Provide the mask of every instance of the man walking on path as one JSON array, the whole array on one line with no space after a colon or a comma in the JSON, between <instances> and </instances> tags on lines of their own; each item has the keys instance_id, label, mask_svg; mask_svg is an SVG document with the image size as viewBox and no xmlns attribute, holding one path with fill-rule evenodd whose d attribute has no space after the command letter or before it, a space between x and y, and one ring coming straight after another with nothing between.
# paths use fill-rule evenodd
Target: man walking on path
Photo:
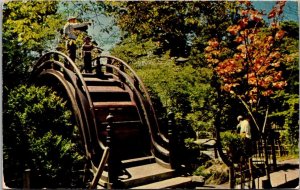
<instances>
[{"instance_id":1,"label":"man walking on path","mask_svg":"<svg viewBox=\"0 0 300 190\"><path fill-rule=\"evenodd\" d=\"M241 123L243 120L243 116L239 115L237 118L238 122L239 122L236 128L237 134L240 134L241 127Z\"/></svg>"},{"instance_id":2,"label":"man walking on path","mask_svg":"<svg viewBox=\"0 0 300 190\"><path fill-rule=\"evenodd\" d=\"M242 135L242 136L247 138L247 139L251 140L251 132L250 121L249 123L250 119L249 116L246 116L245 119L240 122L240 127L241 127L240 131L240 135Z\"/></svg>"}]
</instances>

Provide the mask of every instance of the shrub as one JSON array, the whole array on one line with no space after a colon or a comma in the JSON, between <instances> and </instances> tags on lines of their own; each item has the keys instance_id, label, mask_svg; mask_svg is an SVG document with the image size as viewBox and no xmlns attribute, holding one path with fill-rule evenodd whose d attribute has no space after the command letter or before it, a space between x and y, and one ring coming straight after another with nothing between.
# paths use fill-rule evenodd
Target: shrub
<instances>
[{"instance_id":1,"label":"shrub","mask_svg":"<svg viewBox=\"0 0 300 190\"><path fill-rule=\"evenodd\" d=\"M6 184L11 187L22 187L22 176L25 169L31 169L31 187L35 188L48 187L71 187L72 183L76 183L72 177L72 173L75 167L80 167L83 158L78 151L78 146L72 140L72 136L79 131L72 121L72 112L67 107L67 103L63 99L46 87L39 87L22 85L10 91L7 102L4 102L3 124L3 134L4 172Z\"/></svg>"},{"instance_id":2,"label":"shrub","mask_svg":"<svg viewBox=\"0 0 300 190\"><path fill-rule=\"evenodd\" d=\"M235 162L236 163L240 161L241 156L242 156L246 155L246 151L245 144L243 138L238 134L230 132L232 131L227 131L222 133L221 134L221 142L223 147L226 151L227 155L231 161Z\"/></svg>"}]
</instances>

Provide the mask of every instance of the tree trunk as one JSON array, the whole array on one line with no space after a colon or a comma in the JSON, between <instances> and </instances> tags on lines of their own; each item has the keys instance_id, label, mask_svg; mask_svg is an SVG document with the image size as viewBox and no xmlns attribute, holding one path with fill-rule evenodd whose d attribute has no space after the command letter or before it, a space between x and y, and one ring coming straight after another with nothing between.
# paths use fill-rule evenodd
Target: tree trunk
<instances>
[{"instance_id":1,"label":"tree trunk","mask_svg":"<svg viewBox=\"0 0 300 190\"><path fill-rule=\"evenodd\" d=\"M267 178L264 184L265 184L263 188L271 188L270 175L268 160L267 144L267 140L265 134L263 134L262 137L263 137L264 155L265 158L264 162L265 168L266 178Z\"/></svg>"},{"instance_id":2,"label":"tree trunk","mask_svg":"<svg viewBox=\"0 0 300 190\"><path fill-rule=\"evenodd\" d=\"M234 165L232 164L229 168L229 183L230 189L233 189L235 185L236 180L235 175L234 169Z\"/></svg>"}]
</instances>

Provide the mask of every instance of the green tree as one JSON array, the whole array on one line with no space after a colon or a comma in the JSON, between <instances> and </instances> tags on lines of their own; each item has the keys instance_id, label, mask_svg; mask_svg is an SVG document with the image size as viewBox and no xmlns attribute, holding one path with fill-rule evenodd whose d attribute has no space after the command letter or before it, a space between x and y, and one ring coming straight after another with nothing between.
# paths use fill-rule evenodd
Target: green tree
<instances>
[{"instance_id":1,"label":"green tree","mask_svg":"<svg viewBox=\"0 0 300 190\"><path fill-rule=\"evenodd\" d=\"M24 83L28 77L30 68L32 67L34 61L44 52L51 47L52 41L58 33L58 31L63 25L60 15L56 14L58 1L28 1L24 2L18 1L4 2L3 9L3 76L3 81L4 89L9 88L21 83Z\"/></svg>"},{"instance_id":2,"label":"green tree","mask_svg":"<svg viewBox=\"0 0 300 190\"><path fill-rule=\"evenodd\" d=\"M283 40L280 50L283 53L290 54L294 58L282 63L285 67L283 75L287 80L287 85L283 92L279 92L272 98L273 106L270 108L272 111L270 115L270 120L278 126L280 126L284 129L281 135L281 139L289 148L290 152L294 152L298 149L299 137L299 129L298 125L299 121L299 79L299 41L299 27L298 23L291 21L284 21L281 25L283 30L286 31L286 36ZM283 106L275 106L279 104Z\"/></svg>"},{"instance_id":3,"label":"green tree","mask_svg":"<svg viewBox=\"0 0 300 190\"><path fill-rule=\"evenodd\" d=\"M216 108L213 102L215 96L212 88L210 88L210 83L213 73L211 69L205 65L204 51L206 40L212 37L219 36L221 39L235 14L236 3L214 2L110 2L107 7L115 18L118 25L123 32L123 41L113 49L113 54L132 64L143 73L151 72L150 67L155 68L155 74L149 75L145 74L141 74L145 81L152 78L152 82L147 83L150 89L157 92L164 105L174 106L177 112L178 119L187 121L192 125L195 130L205 130L212 127L214 122L214 116L213 112ZM189 60L183 64L177 61L175 57L190 55ZM155 63L161 63L164 59L167 64L159 64L155 67ZM161 61L156 61L159 57L161 57Z\"/></svg>"},{"instance_id":4,"label":"green tree","mask_svg":"<svg viewBox=\"0 0 300 190\"><path fill-rule=\"evenodd\" d=\"M71 112L68 108L68 104L63 99L46 87L39 87L20 85L9 93L7 102L4 102L3 123L3 142L4 174L6 183L9 187L18 188L22 188L23 183L22 176L25 169L31 169L31 188L40 188L47 187L54 188L60 187L69 188L79 185L79 173L73 173L77 170L82 169L83 156L76 138L78 135L78 129L74 124L74 119Z\"/></svg>"},{"instance_id":5,"label":"green tree","mask_svg":"<svg viewBox=\"0 0 300 190\"><path fill-rule=\"evenodd\" d=\"M185 57L190 55L191 45L192 41L199 37L203 39L203 30L210 31L212 35L218 35L231 17L226 7L235 5L234 3L218 2L182 2L170 1L166 2L156 1L142 1L140 2L111 2L107 3L107 9L116 20L117 25L118 25L123 33L123 38L136 38L136 41L143 42L150 40L157 43L157 54L164 53L170 50L170 56Z\"/></svg>"}]
</instances>

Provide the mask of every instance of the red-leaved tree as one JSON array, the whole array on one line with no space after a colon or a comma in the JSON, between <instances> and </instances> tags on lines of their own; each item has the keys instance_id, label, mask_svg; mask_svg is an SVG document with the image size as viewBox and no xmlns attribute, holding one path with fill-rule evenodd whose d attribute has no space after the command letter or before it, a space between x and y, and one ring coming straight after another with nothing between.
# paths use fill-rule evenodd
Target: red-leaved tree
<instances>
[{"instance_id":1,"label":"red-leaved tree","mask_svg":"<svg viewBox=\"0 0 300 190\"><path fill-rule=\"evenodd\" d=\"M261 138L266 139L265 132L270 97L278 90L282 90L287 84L286 80L283 77L283 63L293 59L292 57L281 52L280 46L281 42L286 32L282 30L279 21L286 1L278 1L268 15L255 9L252 5L250 1L240 1L239 20L233 25L229 26L227 31L231 34L221 39L214 38L208 41L208 45L205 50L208 63L212 66L220 81L222 90L228 92L228 94L240 100L246 108L248 113L251 117L259 133ZM258 112L263 110L264 121L259 121ZM269 23L263 20L264 14L268 17ZM268 176L269 173L268 166L266 171Z\"/></svg>"},{"instance_id":2,"label":"red-leaved tree","mask_svg":"<svg viewBox=\"0 0 300 190\"><path fill-rule=\"evenodd\" d=\"M241 17L237 24L229 26L227 30L234 39L234 47L229 47L223 42L215 38L210 40L205 50L207 60L214 68L221 81L221 89L240 99L252 117L257 128L262 132L263 128L259 126L253 113L260 109L262 105L266 105L264 100L271 96L277 90L281 90L288 84L284 78L281 63L291 60L291 56L281 53L279 48L280 42L285 33L280 26L279 19L286 1L278 1L267 17L272 20L267 28L263 18L263 13L256 10L251 6L251 2L247 1L240 1L244 9L239 12Z\"/></svg>"}]
</instances>

